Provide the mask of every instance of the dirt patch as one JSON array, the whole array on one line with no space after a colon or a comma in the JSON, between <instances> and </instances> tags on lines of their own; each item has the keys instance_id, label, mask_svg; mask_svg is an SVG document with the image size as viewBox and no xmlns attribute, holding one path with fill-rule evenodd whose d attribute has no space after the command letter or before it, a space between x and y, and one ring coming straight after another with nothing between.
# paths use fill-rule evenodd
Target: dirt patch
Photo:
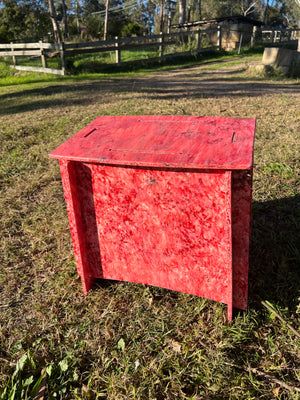
<instances>
[{"instance_id":1,"label":"dirt patch","mask_svg":"<svg viewBox=\"0 0 300 400\"><path fill-rule=\"evenodd\" d=\"M62 112L62 107L90 106L99 108L99 104L106 105L117 99L125 100L141 98L140 107L146 106L147 111L150 105L143 103L144 99L151 100L181 101L183 99L219 99L219 101L227 97L238 102L244 98L257 98L264 95L269 96L277 95L300 96L300 84L295 80L282 80L267 78L248 68L250 61L253 66L253 61L246 58L242 60L232 61L230 65L219 63L195 66L168 71L160 71L141 76L103 79L69 83L65 81L41 86L36 86L27 90L16 86L8 90L0 96L0 115L16 114L21 112L56 107ZM169 113L178 112L176 108ZM198 110L189 110L193 113ZM155 114L160 110L154 110ZM125 107L120 107L121 111Z\"/></svg>"},{"instance_id":2,"label":"dirt patch","mask_svg":"<svg viewBox=\"0 0 300 400\"><path fill-rule=\"evenodd\" d=\"M286 80L282 81L270 80L266 80L263 75L259 76L256 72L252 73L247 62L243 62L236 65L224 66L217 64L213 66L199 66L169 72L167 71L156 73L147 78L142 78L136 79L132 82L134 89L143 88L149 92L155 93L156 92L162 96L176 96L183 94L191 96L201 94L204 96L223 96L243 94L249 96L253 96L277 93L281 93L300 94L300 85L295 86L295 81Z\"/></svg>"}]
</instances>

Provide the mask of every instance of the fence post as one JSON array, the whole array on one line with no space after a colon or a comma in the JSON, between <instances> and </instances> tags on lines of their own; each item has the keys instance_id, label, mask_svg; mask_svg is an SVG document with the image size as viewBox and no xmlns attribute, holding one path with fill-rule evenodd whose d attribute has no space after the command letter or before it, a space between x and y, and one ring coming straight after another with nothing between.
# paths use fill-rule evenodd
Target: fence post
<instances>
[{"instance_id":1,"label":"fence post","mask_svg":"<svg viewBox=\"0 0 300 400\"><path fill-rule=\"evenodd\" d=\"M119 65L121 64L121 52L119 46L119 39L117 35L115 38L116 55L116 64Z\"/></svg>"},{"instance_id":2,"label":"fence post","mask_svg":"<svg viewBox=\"0 0 300 400\"><path fill-rule=\"evenodd\" d=\"M218 43L219 51L223 50L222 49L222 29L220 25L219 24L217 28L218 30Z\"/></svg>"},{"instance_id":3,"label":"fence post","mask_svg":"<svg viewBox=\"0 0 300 400\"><path fill-rule=\"evenodd\" d=\"M273 28L272 30L271 35L271 42L273 45L274 41L274 36L275 32Z\"/></svg>"},{"instance_id":4,"label":"fence post","mask_svg":"<svg viewBox=\"0 0 300 400\"><path fill-rule=\"evenodd\" d=\"M61 67L63 75L65 75L66 70L65 55L64 48L64 44L63 42L59 44L59 48L61 61Z\"/></svg>"},{"instance_id":5,"label":"fence post","mask_svg":"<svg viewBox=\"0 0 300 400\"><path fill-rule=\"evenodd\" d=\"M298 34L297 36L298 31L296 30L292 30L291 40L298 40Z\"/></svg>"},{"instance_id":6,"label":"fence post","mask_svg":"<svg viewBox=\"0 0 300 400\"><path fill-rule=\"evenodd\" d=\"M171 15L171 11L169 11L168 18L167 33L170 34L171 30L171 18L172 20Z\"/></svg>"},{"instance_id":7,"label":"fence post","mask_svg":"<svg viewBox=\"0 0 300 400\"><path fill-rule=\"evenodd\" d=\"M258 27L254 26L253 27L251 38L251 44L250 44L252 48L254 46L256 35L257 28Z\"/></svg>"},{"instance_id":8,"label":"fence post","mask_svg":"<svg viewBox=\"0 0 300 400\"><path fill-rule=\"evenodd\" d=\"M240 54L241 49L243 40L243 32L241 32L240 35L239 46L238 50L238 54Z\"/></svg>"},{"instance_id":9,"label":"fence post","mask_svg":"<svg viewBox=\"0 0 300 400\"><path fill-rule=\"evenodd\" d=\"M159 57L162 58L163 56L163 45L164 37L163 32L160 32L160 36L162 37L159 38L159 42L162 43L159 47Z\"/></svg>"},{"instance_id":10,"label":"fence post","mask_svg":"<svg viewBox=\"0 0 300 400\"><path fill-rule=\"evenodd\" d=\"M17 64L16 56L14 55L12 55L12 60L15 67ZM13 42L10 42L11 46L11 51L13 52L14 51Z\"/></svg>"},{"instance_id":11,"label":"fence post","mask_svg":"<svg viewBox=\"0 0 300 400\"><path fill-rule=\"evenodd\" d=\"M47 63L46 58L44 52L44 50L41 46L40 50L41 52L41 56L42 66L43 68L47 68ZM42 41L39 41L40 44L42 44Z\"/></svg>"}]
</instances>

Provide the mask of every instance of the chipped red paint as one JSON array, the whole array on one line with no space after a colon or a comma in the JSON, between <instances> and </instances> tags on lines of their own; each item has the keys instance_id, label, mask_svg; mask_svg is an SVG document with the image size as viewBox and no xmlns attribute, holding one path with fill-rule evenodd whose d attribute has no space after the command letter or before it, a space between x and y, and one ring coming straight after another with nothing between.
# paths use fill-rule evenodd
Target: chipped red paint
<instances>
[{"instance_id":1,"label":"chipped red paint","mask_svg":"<svg viewBox=\"0 0 300 400\"><path fill-rule=\"evenodd\" d=\"M51 153L50 157L59 159L78 273L82 280L84 294L90 289L95 278L113 279L153 285L184 292L222 302L228 305L228 319L232 320L232 307L247 309L248 266L251 208L251 183L255 121L251 119L240 119L209 117L156 116L122 116L118 117L100 117Z\"/></svg>"}]
</instances>

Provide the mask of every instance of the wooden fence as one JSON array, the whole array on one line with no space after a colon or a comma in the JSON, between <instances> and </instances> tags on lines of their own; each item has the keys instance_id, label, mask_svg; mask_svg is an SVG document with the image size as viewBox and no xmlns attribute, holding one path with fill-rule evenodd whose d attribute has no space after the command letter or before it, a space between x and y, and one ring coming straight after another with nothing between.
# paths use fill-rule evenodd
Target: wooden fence
<instances>
[{"instance_id":1,"label":"wooden fence","mask_svg":"<svg viewBox=\"0 0 300 400\"><path fill-rule=\"evenodd\" d=\"M89 53L110 52L114 51L116 55L116 63L120 65L122 62L121 52L125 50L148 49L158 49L159 56L147 60L163 59L177 55L182 56L209 50L212 49L220 49L222 40L220 27L214 29L193 31L189 31L178 33L161 34L148 36L125 38L120 38L116 37L112 40L94 42L71 44L64 44L64 50L66 56L78 54ZM215 45L206 40L206 47L203 46L203 38L214 33L218 40ZM188 51L183 52L178 51L182 45L188 43L189 39L193 41L193 43ZM171 52L165 52L172 45Z\"/></svg>"},{"instance_id":2,"label":"wooden fence","mask_svg":"<svg viewBox=\"0 0 300 400\"><path fill-rule=\"evenodd\" d=\"M257 32L257 41L261 41L263 43L279 44L280 43L285 44L297 42L300 37L300 29L284 29L280 30L276 29L259 29Z\"/></svg>"},{"instance_id":3,"label":"wooden fence","mask_svg":"<svg viewBox=\"0 0 300 400\"><path fill-rule=\"evenodd\" d=\"M66 58L72 56L79 54L92 53L111 52L115 52L115 62L119 65L123 64L122 59L122 51L144 49L153 50L158 51L158 56L141 60L139 61L151 61L164 59L176 56L186 56L203 52L213 49L221 50L224 45L225 35L222 41L222 29L219 25L211 28L185 31L181 32L129 38L120 38L116 37L112 40L82 43L60 44L53 44L40 42L36 43L0 44L0 56L8 56L12 57L14 68L18 70L33 71L64 75L66 72ZM296 29L280 31L274 30L263 30L259 29L254 31L251 37L251 45L258 43L287 43L296 39L300 36L300 29ZM18 65L17 58L21 56L40 57L41 59L42 67ZM61 63L61 69L47 68L47 58L54 55L60 57ZM243 40L239 39L239 50ZM186 51L181 50L186 47ZM134 60L135 63L140 60Z\"/></svg>"},{"instance_id":4,"label":"wooden fence","mask_svg":"<svg viewBox=\"0 0 300 400\"><path fill-rule=\"evenodd\" d=\"M77 54L110 52L115 52L115 63L121 66L122 62L121 52L125 50L136 50L141 49L158 50L158 57L148 58L142 60L151 61L173 57L176 55L185 56L213 49L220 49L222 40L221 35L221 30L217 28L212 30L204 30L165 34L128 38L120 38L116 37L112 40L82 43L60 44L53 44L40 42L36 43L0 44L0 57L4 56L8 56L12 57L14 68L18 70L33 71L64 75L66 71L66 58ZM42 67L22 66L18 65L17 58L21 56L41 57ZM54 55L60 55L61 63L61 69L47 68L47 57ZM214 33L218 40L216 45L210 44L207 39L205 48L203 45L203 38ZM194 43L188 51L180 52L178 50L182 45L187 44L190 39ZM171 49L171 51L165 51Z\"/></svg>"},{"instance_id":5,"label":"wooden fence","mask_svg":"<svg viewBox=\"0 0 300 400\"><path fill-rule=\"evenodd\" d=\"M54 74L63 75L65 74L65 62L63 46L62 44L55 44L39 42L37 43L20 43L0 44L0 57L8 56L12 57L13 64L15 69L20 70L40 72L50 73ZM30 66L21 66L17 64L17 57L21 56L40 57L42 63L42 67ZM55 69L47 67L47 55L46 50L58 53L61 58L61 69Z\"/></svg>"}]
</instances>

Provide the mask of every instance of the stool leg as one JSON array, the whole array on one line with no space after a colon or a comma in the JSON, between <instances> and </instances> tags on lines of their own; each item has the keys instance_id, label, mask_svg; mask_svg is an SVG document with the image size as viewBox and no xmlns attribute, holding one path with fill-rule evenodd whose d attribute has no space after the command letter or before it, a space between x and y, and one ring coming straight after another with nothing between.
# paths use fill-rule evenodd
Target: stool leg
<instances>
[{"instance_id":1,"label":"stool leg","mask_svg":"<svg viewBox=\"0 0 300 400\"><path fill-rule=\"evenodd\" d=\"M249 248L251 224L252 183L252 169L248 171L234 171L232 175L232 222L233 264L233 306L238 309L247 310L248 288L248 275L249 253Z\"/></svg>"},{"instance_id":2,"label":"stool leg","mask_svg":"<svg viewBox=\"0 0 300 400\"><path fill-rule=\"evenodd\" d=\"M87 295L88 292L93 286L95 279L93 278L81 276L82 286L83 291L84 295Z\"/></svg>"},{"instance_id":3,"label":"stool leg","mask_svg":"<svg viewBox=\"0 0 300 400\"><path fill-rule=\"evenodd\" d=\"M77 268L78 275L81 277L83 292L85 295L91 289L94 279L89 263L89 257L87 249L82 218L82 214L76 179L75 162L71 162L63 160L59 160L63 186L68 215L71 234L74 250L75 259Z\"/></svg>"}]
</instances>

